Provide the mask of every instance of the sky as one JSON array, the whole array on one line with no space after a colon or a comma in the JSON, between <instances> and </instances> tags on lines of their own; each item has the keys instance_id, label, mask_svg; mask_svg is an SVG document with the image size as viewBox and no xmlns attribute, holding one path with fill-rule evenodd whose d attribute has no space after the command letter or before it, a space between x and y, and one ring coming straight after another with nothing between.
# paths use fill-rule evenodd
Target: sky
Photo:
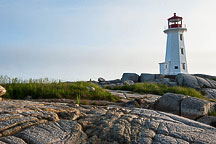
<instances>
[{"instance_id":1,"label":"sky","mask_svg":"<svg viewBox=\"0 0 216 144\"><path fill-rule=\"evenodd\" d=\"M174 12L183 17L183 23L186 24L188 31L184 33L185 46L189 73L200 73L216 75L216 45L215 47L216 37L215 0L116 0L0 0L0 52L1 56L0 69L1 67L0 75L6 75L25 79L32 78L42 78L47 77L53 79L59 79L67 81L87 80L91 79L96 81L98 77L103 77L106 79L115 79L120 78L124 72L131 72L139 74L144 73L159 73L159 63L165 61L166 39L166 35L163 31L167 25L167 19L173 16Z\"/></svg>"}]
</instances>

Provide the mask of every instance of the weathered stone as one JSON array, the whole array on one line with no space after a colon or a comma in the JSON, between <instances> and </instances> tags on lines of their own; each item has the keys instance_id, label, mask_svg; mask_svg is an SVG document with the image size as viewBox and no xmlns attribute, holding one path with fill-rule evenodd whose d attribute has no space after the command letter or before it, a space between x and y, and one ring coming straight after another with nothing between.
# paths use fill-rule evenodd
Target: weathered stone
<instances>
[{"instance_id":1,"label":"weathered stone","mask_svg":"<svg viewBox=\"0 0 216 144\"><path fill-rule=\"evenodd\" d=\"M100 77L98 78L98 82L105 82L106 80L104 78Z\"/></svg>"},{"instance_id":2,"label":"weathered stone","mask_svg":"<svg viewBox=\"0 0 216 144\"><path fill-rule=\"evenodd\" d=\"M50 102L36 102L19 100L11 100L7 101L0 101L0 122L2 122L0 125L4 127L0 132L0 143L25 143L40 144L44 143L48 144L53 143L63 143L67 144L74 143L103 143L108 144L131 143L207 143L214 143L216 140L216 128L179 116L163 112L150 110L141 108L134 108L122 107L118 104L114 104L107 106L97 106L83 105L76 107L72 104L68 103ZM147 100L155 100L154 96L146 95L130 94L127 93L128 98L136 97L136 100L139 105L145 104ZM59 116L59 120L55 121L48 121L49 117L53 117L54 113L57 115L63 114L63 116ZM70 118L72 112L74 115L77 110L80 115L77 119Z\"/></svg>"},{"instance_id":3,"label":"weathered stone","mask_svg":"<svg viewBox=\"0 0 216 144\"><path fill-rule=\"evenodd\" d=\"M26 142L19 138L14 136L6 136L8 137L4 137L0 138L0 141L4 142L8 144L28 144Z\"/></svg>"},{"instance_id":4,"label":"weathered stone","mask_svg":"<svg viewBox=\"0 0 216 144\"><path fill-rule=\"evenodd\" d=\"M206 93L206 97L210 99L216 99L216 89L206 88L204 90Z\"/></svg>"},{"instance_id":5,"label":"weathered stone","mask_svg":"<svg viewBox=\"0 0 216 144\"><path fill-rule=\"evenodd\" d=\"M196 120L199 122L203 123L214 126L212 124L215 123L216 124L216 118L215 116L204 116ZM216 125L215 125L214 127L216 127Z\"/></svg>"},{"instance_id":6,"label":"weathered stone","mask_svg":"<svg viewBox=\"0 0 216 144\"><path fill-rule=\"evenodd\" d=\"M216 80L206 79L210 84L212 86L208 88L216 89Z\"/></svg>"},{"instance_id":7,"label":"weathered stone","mask_svg":"<svg viewBox=\"0 0 216 144\"><path fill-rule=\"evenodd\" d=\"M0 96L4 95L6 93L6 89L4 87L0 86Z\"/></svg>"},{"instance_id":8,"label":"weathered stone","mask_svg":"<svg viewBox=\"0 0 216 144\"><path fill-rule=\"evenodd\" d=\"M212 87L210 82L203 78L199 77L196 76L195 78L197 79L198 83L201 88L211 88Z\"/></svg>"},{"instance_id":9,"label":"weathered stone","mask_svg":"<svg viewBox=\"0 0 216 144\"><path fill-rule=\"evenodd\" d=\"M196 76L206 79L215 79L216 81L216 76L214 76L203 74L194 74L192 75Z\"/></svg>"},{"instance_id":10,"label":"weathered stone","mask_svg":"<svg viewBox=\"0 0 216 144\"><path fill-rule=\"evenodd\" d=\"M1 121L0 124L0 131L2 131L15 126L18 125L22 124L26 122L38 120L37 118L33 117L20 117L22 118L18 118L7 120Z\"/></svg>"},{"instance_id":11,"label":"weathered stone","mask_svg":"<svg viewBox=\"0 0 216 144\"><path fill-rule=\"evenodd\" d=\"M195 119L208 114L208 111L209 113L211 103L205 100L200 99L192 97L186 97L188 98L184 98L181 103L181 115L188 118L193 119Z\"/></svg>"},{"instance_id":12,"label":"weathered stone","mask_svg":"<svg viewBox=\"0 0 216 144\"><path fill-rule=\"evenodd\" d=\"M47 111L28 111L20 113L25 116L30 116L35 117L39 119L45 119L51 121L58 121L59 119L57 114L53 112Z\"/></svg>"},{"instance_id":13,"label":"weathered stone","mask_svg":"<svg viewBox=\"0 0 216 144\"><path fill-rule=\"evenodd\" d=\"M173 137L160 134L157 134L154 139L154 140L153 144L159 144L157 143L164 144L181 144L179 143L184 144L189 144L189 142L183 140Z\"/></svg>"},{"instance_id":14,"label":"weathered stone","mask_svg":"<svg viewBox=\"0 0 216 144\"><path fill-rule=\"evenodd\" d=\"M24 130L16 135L18 137L24 140L25 142L30 143L42 143L46 144L55 143L77 143L77 144L85 142L87 138L86 134L82 132L81 127L78 123L74 121L61 120L58 122L50 122L48 123L35 126L33 126Z\"/></svg>"},{"instance_id":15,"label":"weathered stone","mask_svg":"<svg viewBox=\"0 0 216 144\"><path fill-rule=\"evenodd\" d=\"M195 76L188 74L178 74L176 77L176 81L178 85L185 86L198 89L205 88L209 88L216 89L216 81L209 79L201 77Z\"/></svg>"},{"instance_id":16,"label":"weathered stone","mask_svg":"<svg viewBox=\"0 0 216 144\"><path fill-rule=\"evenodd\" d=\"M169 86L170 84L170 79L168 78L159 78L161 79L156 79L155 82L160 84L167 85Z\"/></svg>"},{"instance_id":17,"label":"weathered stone","mask_svg":"<svg viewBox=\"0 0 216 144\"><path fill-rule=\"evenodd\" d=\"M127 80L132 80L134 82L138 82L139 78L139 75L135 73L123 73L123 75L121 79L122 82L125 82Z\"/></svg>"},{"instance_id":18,"label":"weathered stone","mask_svg":"<svg viewBox=\"0 0 216 144\"><path fill-rule=\"evenodd\" d=\"M23 117L23 115L19 114L1 114L0 117L0 121L12 119L19 118Z\"/></svg>"},{"instance_id":19,"label":"weathered stone","mask_svg":"<svg viewBox=\"0 0 216 144\"><path fill-rule=\"evenodd\" d=\"M128 85L133 85L135 83L131 80L127 80L123 82L123 84Z\"/></svg>"},{"instance_id":20,"label":"weathered stone","mask_svg":"<svg viewBox=\"0 0 216 144\"><path fill-rule=\"evenodd\" d=\"M176 81L178 85L183 86L185 86L193 88L200 89L201 88L195 76L193 76L189 74L178 74L176 77Z\"/></svg>"},{"instance_id":21,"label":"weathered stone","mask_svg":"<svg viewBox=\"0 0 216 144\"><path fill-rule=\"evenodd\" d=\"M151 82L155 80L156 78L155 74L142 73L140 77L140 82Z\"/></svg>"},{"instance_id":22,"label":"weathered stone","mask_svg":"<svg viewBox=\"0 0 216 144\"><path fill-rule=\"evenodd\" d=\"M181 110L180 108L182 100L187 97L187 96L179 94L167 93L165 94L156 101L155 106L154 106L156 110L158 110L171 113L179 115L181 115Z\"/></svg>"},{"instance_id":23,"label":"weathered stone","mask_svg":"<svg viewBox=\"0 0 216 144\"><path fill-rule=\"evenodd\" d=\"M140 105L136 100L132 100L130 101L129 101L123 105L123 106L131 108L138 107L140 107Z\"/></svg>"},{"instance_id":24,"label":"weathered stone","mask_svg":"<svg viewBox=\"0 0 216 144\"><path fill-rule=\"evenodd\" d=\"M79 115L81 115L79 111L74 111L76 112L70 111L65 111L63 112L59 112L58 115L61 119L74 120L75 120L81 116Z\"/></svg>"}]
</instances>

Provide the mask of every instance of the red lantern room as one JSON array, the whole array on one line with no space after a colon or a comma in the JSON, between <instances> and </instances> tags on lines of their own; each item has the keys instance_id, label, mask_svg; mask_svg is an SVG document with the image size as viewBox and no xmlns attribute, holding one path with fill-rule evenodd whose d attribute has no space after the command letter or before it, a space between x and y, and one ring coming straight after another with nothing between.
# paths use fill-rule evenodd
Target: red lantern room
<instances>
[{"instance_id":1,"label":"red lantern room","mask_svg":"<svg viewBox=\"0 0 216 144\"><path fill-rule=\"evenodd\" d=\"M182 25L182 20L183 18L178 16L177 17L175 12L174 15L174 16L168 19L168 28L179 28L180 27L181 29Z\"/></svg>"}]
</instances>

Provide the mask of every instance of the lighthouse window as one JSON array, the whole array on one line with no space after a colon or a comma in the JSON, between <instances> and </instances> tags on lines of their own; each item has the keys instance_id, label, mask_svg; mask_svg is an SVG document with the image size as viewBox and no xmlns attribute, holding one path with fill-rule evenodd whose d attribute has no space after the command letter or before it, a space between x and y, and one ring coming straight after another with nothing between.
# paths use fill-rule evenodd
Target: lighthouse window
<instances>
[{"instance_id":1,"label":"lighthouse window","mask_svg":"<svg viewBox=\"0 0 216 144\"><path fill-rule=\"evenodd\" d=\"M185 71L185 63L182 63L182 67Z\"/></svg>"},{"instance_id":2,"label":"lighthouse window","mask_svg":"<svg viewBox=\"0 0 216 144\"><path fill-rule=\"evenodd\" d=\"M181 48L181 49L181 53L183 56L184 52L183 48Z\"/></svg>"},{"instance_id":3,"label":"lighthouse window","mask_svg":"<svg viewBox=\"0 0 216 144\"><path fill-rule=\"evenodd\" d=\"M178 66L173 67L176 69L178 69Z\"/></svg>"},{"instance_id":4,"label":"lighthouse window","mask_svg":"<svg viewBox=\"0 0 216 144\"><path fill-rule=\"evenodd\" d=\"M180 40L183 40L183 34L180 34Z\"/></svg>"}]
</instances>

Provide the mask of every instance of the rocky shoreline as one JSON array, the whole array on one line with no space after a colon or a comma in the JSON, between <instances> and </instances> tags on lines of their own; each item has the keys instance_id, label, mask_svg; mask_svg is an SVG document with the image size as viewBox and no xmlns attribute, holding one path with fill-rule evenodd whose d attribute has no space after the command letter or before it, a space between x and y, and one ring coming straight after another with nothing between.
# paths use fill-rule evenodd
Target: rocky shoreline
<instances>
[{"instance_id":1,"label":"rocky shoreline","mask_svg":"<svg viewBox=\"0 0 216 144\"><path fill-rule=\"evenodd\" d=\"M122 107L117 105L103 106L97 106L83 105L77 106L71 103L45 102L36 102L24 100L9 100L0 102L0 136L1 134L0 143L14 143L24 144L28 143L35 144L64 143L85 143L89 144L110 143L156 143L165 143L163 144L174 143L214 143L216 140L216 128L185 118L173 114L140 108L134 108Z\"/></svg>"},{"instance_id":2,"label":"rocky shoreline","mask_svg":"<svg viewBox=\"0 0 216 144\"><path fill-rule=\"evenodd\" d=\"M114 90L109 90L111 94L118 96L120 99L118 103L96 100L88 100L88 104L76 104L75 100L63 99L39 99L17 100L10 100L4 99L0 101L0 144L89 144L125 144L129 143L158 144L185 144L198 143L203 144L207 143L211 144L216 142L216 116L209 116L209 112L216 111L216 102L179 94L167 93L163 95L130 93L130 91ZM108 81L100 77L96 83L103 87L121 85L131 85L138 82L150 82L159 83L171 86L182 86L194 88L200 91L206 91L206 98L215 99L216 82L213 77L205 75L190 75L182 74L175 76L167 76L151 74L143 74L139 76L136 74L124 74L121 80L120 79ZM0 97L7 91L2 87L0 87Z\"/></svg>"}]
</instances>

